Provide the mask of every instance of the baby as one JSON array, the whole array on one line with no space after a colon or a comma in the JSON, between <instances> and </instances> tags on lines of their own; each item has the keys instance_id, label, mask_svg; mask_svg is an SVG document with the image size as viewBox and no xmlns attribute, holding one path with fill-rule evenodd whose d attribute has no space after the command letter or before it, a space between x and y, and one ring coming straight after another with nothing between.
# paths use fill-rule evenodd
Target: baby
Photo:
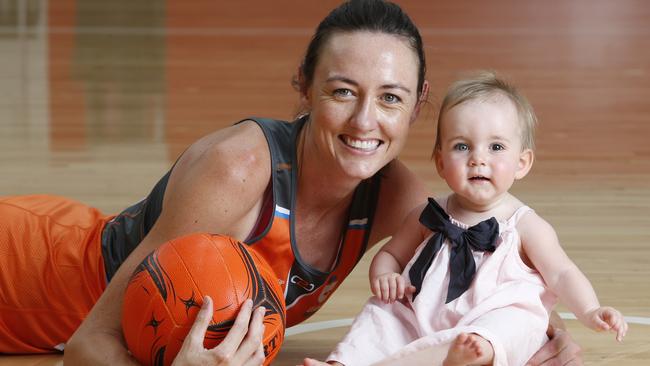
<instances>
[{"instance_id":1,"label":"baby","mask_svg":"<svg viewBox=\"0 0 650 366\"><path fill-rule=\"evenodd\" d=\"M598 331L613 330L619 342L625 336L627 325L621 313L614 308L601 306L589 281L562 249L552 226L509 192L514 182L525 177L533 165L535 116L528 102L517 90L490 72L482 72L474 77L456 82L450 88L441 106L434 154L437 171L453 192L447 197L429 200L411 213L397 233L374 257L370 270L370 283L374 296L355 320L348 334L328 358L329 364L364 365L443 345L439 361L444 365L523 365L547 340L546 333L550 312L559 297L585 326ZM306 364L315 364L314 360L306 360Z\"/></svg>"}]
</instances>

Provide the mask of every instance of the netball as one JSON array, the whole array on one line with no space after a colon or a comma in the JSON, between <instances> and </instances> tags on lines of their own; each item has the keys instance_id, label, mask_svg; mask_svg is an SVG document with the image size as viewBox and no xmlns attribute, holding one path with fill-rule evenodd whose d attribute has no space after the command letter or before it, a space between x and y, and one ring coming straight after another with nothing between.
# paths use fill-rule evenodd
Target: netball
<instances>
[{"instance_id":1,"label":"netball","mask_svg":"<svg viewBox=\"0 0 650 366\"><path fill-rule=\"evenodd\" d=\"M263 341L267 365L274 359L284 338L285 320L285 306L281 288L276 277L266 262L244 244L225 236L205 234L192 234L166 243L146 257L134 272L125 292L122 320L124 336L131 354L140 362L147 365L170 365L177 354L202 305L204 296L209 295L213 300L214 316L205 336L204 347L211 348L217 346L228 333L243 302L249 298L253 300L254 307L263 306L267 309L264 320L265 330Z\"/></svg>"}]
</instances>

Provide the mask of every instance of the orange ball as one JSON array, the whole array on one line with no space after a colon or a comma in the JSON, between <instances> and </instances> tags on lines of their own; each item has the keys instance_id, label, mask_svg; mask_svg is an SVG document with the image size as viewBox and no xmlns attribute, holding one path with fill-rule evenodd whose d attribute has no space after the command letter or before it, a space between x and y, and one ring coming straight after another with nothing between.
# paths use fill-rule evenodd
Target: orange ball
<instances>
[{"instance_id":1,"label":"orange ball","mask_svg":"<svg viewBox=\"0 0 650 366\"><path fill-rule=\"evenodd\" d=\"M203 297L207 295L212 298L214 314L204 340L204 347L211 348L217 346L225 337L230 329L243 302L247 299L253 299L254 307L263 306L267 309L264 319L265 330L263 340L266 359L264 364L268 365L277 354L283 341L286 322L284 297L278 279L267 262L244 244L225 236L205 234L192 234L165 243L145 258L136 269L129 282L124 297L122 320L123 333L128 347L133 356L144 365L170 365L180 349L203 303Z\"/></svg>"}]
</instances>

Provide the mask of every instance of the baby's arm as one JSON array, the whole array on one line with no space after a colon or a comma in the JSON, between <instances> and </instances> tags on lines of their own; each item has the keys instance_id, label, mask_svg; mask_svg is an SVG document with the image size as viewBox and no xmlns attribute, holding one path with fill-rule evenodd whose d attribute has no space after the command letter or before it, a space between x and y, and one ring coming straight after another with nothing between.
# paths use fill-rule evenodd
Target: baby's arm
<instances>
[{"instance_id":1,"label":"baby's arm","mask_svg":"<svg viewBox=\"0 0 650 366\"><path fill-rule=\"evenodd\" d=\"M554 229L548 223L534 212L523 217L518 226L522 244L522 257L525 262L529 262L541 275L547 285L576 316L585 326L597 331L612 330L617 333L617 340L621 341L627 330L627 325L621 313L610 307L601 307L595 292L588 279L570 259L561 247Z\"/></svg>"},{"instance_id":2,"label":"baby's arm","mask_svg":"<svg viewBox=\"0 0 650 366\"><path fill-rule=\"evenodd\" d=\"M411 293L415 290L413 286L406 286L406 280L400 275L403 269L413 255L416 248L425 238L427 229L419 223L419 217L425 205L420 205L413 210L406 218L402 225L395 234L380 250L373 259L371 264L369 273L371 290L373 294L385 302L392 302L398 299L402 299L406 293Z\"/></svg>"}]
</instances>

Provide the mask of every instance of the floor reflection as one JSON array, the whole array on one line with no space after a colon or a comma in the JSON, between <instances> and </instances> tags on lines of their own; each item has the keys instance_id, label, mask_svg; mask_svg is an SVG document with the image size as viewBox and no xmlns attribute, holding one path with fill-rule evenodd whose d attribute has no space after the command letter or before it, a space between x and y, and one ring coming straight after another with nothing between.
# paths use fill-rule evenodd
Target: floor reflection
<instances>
[{"instance_id":1,"label":"floor reflection","mask_svg":"<svg viewBox=\"0 0 650 366\"><path fill-rule=\"evenodd\" d=\"M71 33L60 32L50 35L50 88L52 96L51 117L53 147L62 149L80 146L119 142L150 142L161 141L163 137L164 116L162 101L165 91L164 65L165 61L165 33L160 31L165 24L165 0L120 1L107 2L69 1L67 5L75 5L74 18L56 10L66 5L64 1L52 2L50 9L50 23L64 28L67 22L71 22ZM58 18L59 14L65 19Z\"/></svg>"}]
</instances>

